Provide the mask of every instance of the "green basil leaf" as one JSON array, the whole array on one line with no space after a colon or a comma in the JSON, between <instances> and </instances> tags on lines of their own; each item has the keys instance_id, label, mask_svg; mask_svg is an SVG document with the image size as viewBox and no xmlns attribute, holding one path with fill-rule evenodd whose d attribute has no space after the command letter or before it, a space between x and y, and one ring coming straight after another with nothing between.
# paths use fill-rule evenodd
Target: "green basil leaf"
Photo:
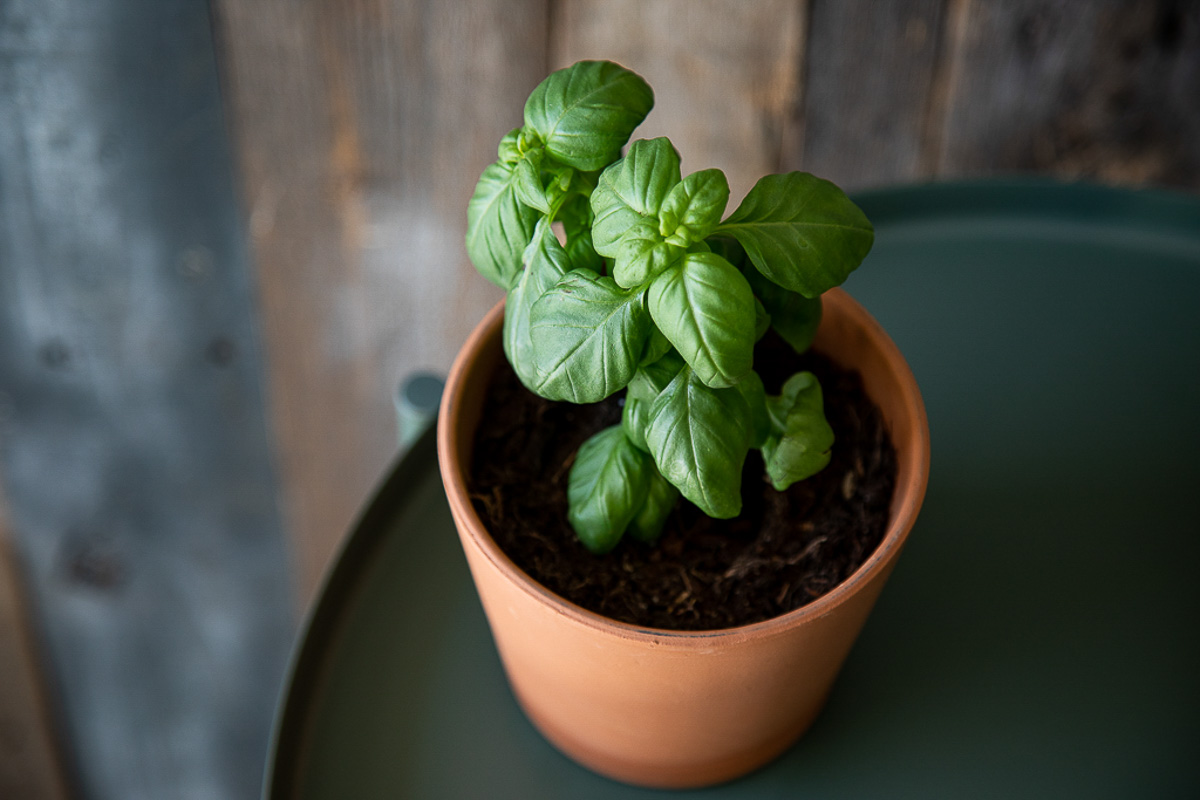
<instances>
[{"instance_id":1,"label":"green basil leaf","mask_svg":"<svg viewBox=\"0 0 1200 800\"><path fill-rule=\"evenodd\" d=\"M645 432L648 422L649 401L641 400L627 394L625 398L622 413L621 425L630 441L641 450L648 452L648 447L645 441Z\"/></svg>"},{"instance_id":2,"label":"green basil leaf","mask_svg":"<svg viewBox=\"0 0 1200 800\"><path fill-rule=\"evenodd\" d=\"M468 204L468 221L466 237L466 249L473 264L482 275L505 290L510 288L521 270L523 253L530 241L539 213L519 201L515 189L516 178L513 165L497 161L485 169Z\"/></svg>"},{"instance_id":3,"label":"green basil leaf","mask_svg":"<svg viewBox=\"0 0 1200 800\"><path fill-rule=\"evenodd\" d=\"M746 275L751 271L744 268L748 263L745 251L735 238L728 236L713 236L706 239L704 243L709 247L710 251L723 257Z\"/></svg>"},{"instance_id":4,"label":"green basil leaf","mask_svg":"<svg viewBox=\"0 0 1200 800\"><path fill-rule=\"evenodd\" d=\"M799 293L782 288L764 277L756 269L748 268L744 273L754 293L770 317L770 324L797 353L804 353L811 345L822 318L822 302L820 297L809 298Z\"/></svg>"},{"instance_id":5,"label":"green basil leaf","mask_svg":"<svg viewBox=\"0 0 1200 800\"><path fill-rule=\"evenodd\" d=\"M524 204L540 211L544 214L549 215L551 210L548 196L541 177L541 166L544 156L544 152L540 150L532 150L522 155L515 165L515 182L514 186L518 200Z\"/></svg>"},{"instance_id":6,"label":"green basil leaf","mask_svg":"<svg viewBox=\"0 0 1200 800\"><path fill-rule=\"evenodd\" d=\"M601 554L612 551L631 521L644 504L648 493L653 465L649 457L630 442L619 425L601 431L590 438L580 447L568 478L568 520L582 543L593 553Z\"/></svg>"},{"instance_id":7,"label":"green basil leaf","mask_svg":"<svg viewBox=\"0 0 1200 800\"><path fill-rule=\"evenodd\" d=\"M503 137L498 147L498 158L502 163L514 164L520 159L521 153L519 145L519 140L523 128L515 128Z\"/></svg>"},{"instance_id":8,"label":"green basil leaf","mask_svg":"<svg viewBox=\"0 0 1200 800\"><path fill-rule=\"evenodd\" d=\"M650 334L647 339L646 346L639 365L648 365L658 361L666 355L672 348L669 340L658 330L657 326L652 325Z\"/></svg>"},{"instance_id":9,"label":"green basil leaf","mask_svg":"<svg viewBox=\"0 0 1200 800\"><path fill-rule=\"evenodd\" d=\"M761 448L766 440L772 433L772 424L767 408L767 399L763 382L757 372L751 370L734 388L741 394L747 405L749 413L747 432L748 440L752 448Z\"/></svg>"},{"instance_id":10,"label":"green basil leaf","mask_svg":"<svg viewBox=\"0 0 1200 800\"><path fill-rule=\"evenodd\" d=\"M663 272L683 257L685 253L683 248L665 241L654 223L644 218L626 231L619 243L612 273L617 283L626 288L641 286Z\"/></svg>"},{"instance_id":11,"label":"green basil leaf","mask_svg":"<svg viewBox=\"0 0 1200 800\"><path fill-rule=\"evenodd\" d=\"M592 243L591 228L592 219L590 205L586 195L574 194L568 198L561 208L559 218L562 222L566 240L565 248L574 269L586 269L599 273L604 272L604 260L596 253ZM575 183L579 182L578 172L575 177Z\"/></svg>"},{"instance_id":12,"label":"green basil leaf","mask_svg":"<svg viewBox=\"0 0 1200 800\"><path fill-rule=\"evenodd\" d=\"M741 511L741 473L749 447L748 435L750 411L745 400L736 389L713 389L698 379L689 368L684 368L651 404L646 440L658 469L683 495L711 517L732 518Z\"/></svg>"},{"instance_id":13,"label":"green basil leaf","mask_svg":"<svg viewBox=\"0 0 1200 800\"><path fill-rule=\"evenodd\" d=\"M732 386L750 370L752 365L755 324L754 296L744 276L728 262L713 253L689 253L680 264L659 275L650 285L648 297L650 314L657 326L684 358L704 383L715 388Z\"/></svg>"},{"instance_id":14,"label":"green basil leaf","mask_svg":"<svg viewBox=\"0 0 1200 800\"><path fill-rule=\"evenodd\" d=\"M730 192L726 176L718 169L707 169L689 175L673 187L659 210L661 234L670 242L685 248L696 242L701 242L717 227L725 210Z\"/></svg>"},{"instance_id":15,"label":"green basil leaf","mask_svg":"<svg viewBox=\"0 0 1200 800\"><path fill-rule=\"evenodd\" d=\"M653 106L653 91L639 75L614 63L605 61L581 61L569 67L553 72L537 86L526 102L524 114L525 127L537 132L548 153L562 163L586 171L598 170L618 157L622 147Z\"/></svg>"},{"instance_id":16,"label":"green basil leaf","mask_svg":"<svg viewBox=\"0 0 1200 800\"><path fill-rule=\"evenodd\" d=\"M835 434L824 416L822 392L817 378L810 372L800 372L788 379L779 398L769 398L767 405L775 431L766 441L762 449L767 472L775 489L782 491L792 484L816 474L829 463Z\"/></svg>"},{"instance_id":17,"label":"green basil leaf","mask_svg":"<svg viewBox=\"0 0 1200 800\"><path fill-rule=\"evenodd\" d=\"M575 270L562 277L553 288L536 301L531 309L530 330L536 366L541 382L537 393L548 399L584 403L596 402L625 387L637 368L652 324L646 312L643 293L623 291L612 279L581 270Z\"/></svg>"},{"instance_id":18,"label":"green basil leaf","mask_svg":"<svg viewBox=\"0 0 1200 800\"><path fill-rule=\"evenodd\" d=\"M652 362L642 364L635 373L628 386L628 395L641 400L654 401L687 364L675 350L671 349L660 358Z\"/></svg>"},{"instance_id":19,"label":"green basil leaf","mask_svg":"<svg viewBox=\"0 0 1200 800\"><path fill-rule=\"evenodd\" d=\"M842 283L863 260L871 248L874 237L873 228L863 212L834 184L806 173L794 172L761 178L735 212L716 229L718 233L734 236L741 244L756 268L765 276L782 287L812 298Z\"/></svg>"},{"instance_id":20,"label":"green basil leaf","mask_svg":"<svg viewBox=\"0 0 1200 800\"><path fill-rule=\"evenodd\" d=\"M593 239L597 252L606 257L616 258L620 240L630 228L642 221L651 221L656 227L658 212L670 191L681 179L679 156L667 138L652 139L633 142L626 156L607 167L601 175L596 188L591 195L591 203L594 215Z\"/></svg>"},{"instance_id":21,"label":"green basil leaf","mask_svg":"<svg viewBox=\"0 0 1200 800\"><path fill-rule=\"evenodd\" d=\"M664 477L658 471L651 461L647 495L641 508L630 522L626 532L637 540L647 544L653 544L660 537L666 521L675 506L679 496L678 490Z\"/></svg>"},{"instance_id":22,"label":"green basil leaf","mask_svg":"<svg viewBox=\"0 0 1200 800\"><path fill-rule=\"evenodd\" d=\"M548 219L544 217L536 224L532 240L523 257L525 268L506 298L502 341L506 356L523 385L531 391L538 393L542 382L537 373L530 331L530 315L533 304L553 287L572 267L567 255L551 229Z\"/></svg>"},{"instance_id":23,"label":"green basil leaf","mask_svg":"<svg viewBox=\"0 0 1200 800\"><path fill-rule=\"evenodd\" d=\"M762 339L771 324L771 317L762 302L755 296L755 320L754 341L757 342Z\"/></svg>"}]
</instances>

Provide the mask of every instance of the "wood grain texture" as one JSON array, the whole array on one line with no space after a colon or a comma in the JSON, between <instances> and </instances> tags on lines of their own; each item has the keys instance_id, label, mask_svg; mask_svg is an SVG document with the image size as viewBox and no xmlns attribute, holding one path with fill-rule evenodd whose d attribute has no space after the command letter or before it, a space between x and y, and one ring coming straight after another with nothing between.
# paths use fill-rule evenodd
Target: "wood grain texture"
<instances>
[{"instance_id":1,"label":"wood grain texture","mask_svg":"<svg viewBox=\"0 0 1200 800\"><path fill-rule=\"evenodd\" d=\"M476 274L464 255L465 209L481 170L493 159L501 136L520 123L524 100L546 70L546 9L544 1L449 3L426 0L331 3L242 0L216 0L215 7L253 241L270 370L270 405L286 488L285 505L293 536L301 602L308 601L354 514L396 450L392 394L399 379L417 369L446 373L460 343L501 293Z\"/></svg>"},{"instance_id":2,"label":"wood grain texture","mask_svg":"<svg viewBox=\"0 0 1200 800\"><path fill-rule=\"evenodd\" d=\"M935 173L952 177L1013 172L1047 172L1068 178L1086 177L1126 184L1153 183L1191 188L1200 182L1200 2L1105 0L1101 2L1031 0L991 3L962 0L961 23L948 26L947 56L952 62Z\"/></svg>"},{"instance_id":3,"label":"wood grain texture","mask_svg":"<svg viewBox=\"0 0 1200 800\"><path fill-rule=\"evenodd\" d=\"M933 101L945 2L941 0L813 0L810 5L809 26L805 55L804 114L784 148L783 169L803 169L831 180L847 190L919 178L928 171L922 148Z\"/></svg>"},{"instance_id":4,"label":"wood grain texture","mask_svg":"<svg viewBox=\"0 0 1200 800\"><path fill-rule=\"evenodd\" d=\"M585 58L612 59L643 75L655 90L656 106L633 138L669 137L681 153L685 173L716 166L726 172L731 188L730 211L761 176L779 169L783 144L796 117L800 93L800 71L805 29L804 3L797 0L770 0L748 4L731 0L662 0L648 4L634 0L558 0L554 5L551 34L553 66L560 67Z\"/></svg>"},{"instance_id":5,"label":"wood grain texture","mask_svg":"<svg viewBox=\"0 0 1200 800\"><path fill-rule=\"evenodd\" d=\"M43 663L34 632L30 628L31 616L22 573L15 558L6 524L3 493L0 491L0 797L30 800L67 800L69 785L55 719L46 690Z\"/></svg>"},{"instance_id":6,"label":"wood grain texture","mask_svg":"<svg viewBox=\"0 0 1200 800\"><path fill-rule=\"evenodd\" d=\"M0 464L13 536L50 666L47 682L56 692L83 787L89 797L135 800L171 797L248 797L257 793L265 761L274 700L296 624L263 410L257 326L223 123L207 9L189 0L14 0L0 5Z\"/></svg>"}]
</instances>

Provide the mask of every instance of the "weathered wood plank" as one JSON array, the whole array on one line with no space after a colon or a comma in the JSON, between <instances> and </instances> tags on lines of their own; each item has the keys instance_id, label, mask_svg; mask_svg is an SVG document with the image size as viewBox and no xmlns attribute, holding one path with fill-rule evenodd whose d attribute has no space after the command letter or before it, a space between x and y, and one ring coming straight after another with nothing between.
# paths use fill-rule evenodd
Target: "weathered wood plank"
<instances>
[{"instance_id":1,"label":"weathered wood plank","mask_svg":"<svg viewBox=\"0 0 1200 800\"><path fill-rule=\"evenodd\" d=\"M0 5L0 408L0 462L14 537L28 579L68 737L87 796L96 798L249 797L257 794L265 761L274 701L296 624L261 397L259 347L251 284L225 140L209 20L205 4L182 0L14 0Z\"/></svg>"},{"instance_id":2,"label":"weathered wood plank","mask_svg":"<svg viewBox=\"0 0 1200 800\"><path fill-rule=\"evenodd\" d=\"M784 169L804 169L831 180L848 190L918 178L930 171L922 153L933 96L943 21L944 0L889 0L885 3L868 0L813 0L810 5L805 71L803 122L784 146Z\"/></svg>"},{"instance_id":3,"label":"weathered wood plank","mask_svg":"<svg viewBox=\"0 0 1200 800\"><path fill-rule=\"evenodd\" d=\"M797 114L805 25L804 4L793 0L772 0L750 4L729 0L673 0L649 3L632 0L557 0L552 21L552 58L556 68L584 58L609 58L642 74L655 90L657 104L634 138L669 136L683 157L685 173L710 167L722 168L731 182L731 210L762 175L779 170L782 147Z\"/></svg>"},{"instance_id":4,"label":"weathered wood plank","mask_svg":"<svg viewBox=\"0 0 1200 800\"><path fill-rule=\"evenodd\" d=\"M0 797L30 800L65 800L68 796L68 782L56 727L45 687L45 675L35 636L30 629L30 615L21 573L13 552L5 520L4 498L0 492Z\"/></svg>"},{"instance_id":5,"label":"weathered wood plank","mask_svg":"<svg viewBox=\"0 0 1200 800\"><path fill-rule=\"evenodd\" d=\"M1049 172L1065 177L1089 177L1120 183L1155 183L1188 187L1200 185L1200 34L1200 3L1133 0L1093 2L1017 0L1003 3L963 2L962 24L949 27L950 79L935 171L945 177L1020 171Z\"/></svg>"},{"instance_id":6,"label":"weathered wood plank","mask_svg":"<svg viewBox=\"0 0 1200 800\"><path fill-rule=\"evenodd\" d=\"M256 260L271 379L271 410L279 446L302 601L308 598L356 511L396 449L392 396L398 379L419 368L444 373L469 330L501 294L471 269L463 247L466 205L482 168L493 159L499 138L520 122L524 99L546 71L546 1L447 3L412 0L406 2L298 3L279 0L218 0L215 4Z\"/></svg>"}]
</instances>

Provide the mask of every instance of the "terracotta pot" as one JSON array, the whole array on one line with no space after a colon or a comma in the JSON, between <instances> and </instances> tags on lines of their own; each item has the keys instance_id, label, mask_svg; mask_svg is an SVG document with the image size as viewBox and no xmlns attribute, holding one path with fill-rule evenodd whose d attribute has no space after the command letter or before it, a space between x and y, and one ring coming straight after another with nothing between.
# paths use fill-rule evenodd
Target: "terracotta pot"
<instances>
[{"instance_id":1,"label":"terracotta pot","mask_svg":"<svg viewBox=\"0 0 1200 800\"><path fill-rule=\"evenodd\" d=\"M441 473L466 557L515 697L536 727L564 753L597 772L621 781L652 787L696 787L730 780L767 762L788 748L814 721L839 670L896 561L922 502L928 477L929 435L923 404L913 376L898 349L866 311L841 290L825 295L825 313L814 348L862 374L868 393L881 408L898 454L899 474L888 528L879 549L844 583L806 607L767 621L730 629L702 632L678 632L638 628L588 612L541 587L512 563L488 534L468 499L466 480L474 434L489 378L501 358L502 303L493 309L467 341L448 378L439 418L438 445Z\"/></svg>"}]
</instances>

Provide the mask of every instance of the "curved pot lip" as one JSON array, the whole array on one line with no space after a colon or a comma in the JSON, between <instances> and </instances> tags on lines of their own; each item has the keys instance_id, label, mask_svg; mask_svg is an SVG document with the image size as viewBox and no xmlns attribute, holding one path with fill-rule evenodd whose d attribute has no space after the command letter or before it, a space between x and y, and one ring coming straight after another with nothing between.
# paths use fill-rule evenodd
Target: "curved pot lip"
<instances>
[{"instance_id":1,"label":"curved pot lip","mask_svg":"<svg viewBox=\"0 0 1200 800\"><path fill-rule=\"evenodd\" d=\"M903 545L917 517L927 487L929 471L930 435L924 406L915 378L901 352L875 319L844 290L834 288L823 295L827 310L833 306L853 318L873 347L884 355L904 396L904 406L913 410L913 452L903 452L897 442L899 460L911 463L906 480L895 487L900 500L877 549L851 576L826 594L803 607L770 619L726 629L680 631L640 626L615 620L578 606L541 585L512 562L490 535L467 498L466 472L457 455L460 450L459 427L451 423L462 413L464 380L488 340L499 335L503 320L504 300L492 308L464 343L449 373L438 417L437 445L439 465L444 485L460 495L469 537L492 564L509 580L548 608L582 625L622 639L642 640L649 643L709 647L718 639L735 640L769 638L832 612L883 572Z\"/></svg>"}]
</instances>

